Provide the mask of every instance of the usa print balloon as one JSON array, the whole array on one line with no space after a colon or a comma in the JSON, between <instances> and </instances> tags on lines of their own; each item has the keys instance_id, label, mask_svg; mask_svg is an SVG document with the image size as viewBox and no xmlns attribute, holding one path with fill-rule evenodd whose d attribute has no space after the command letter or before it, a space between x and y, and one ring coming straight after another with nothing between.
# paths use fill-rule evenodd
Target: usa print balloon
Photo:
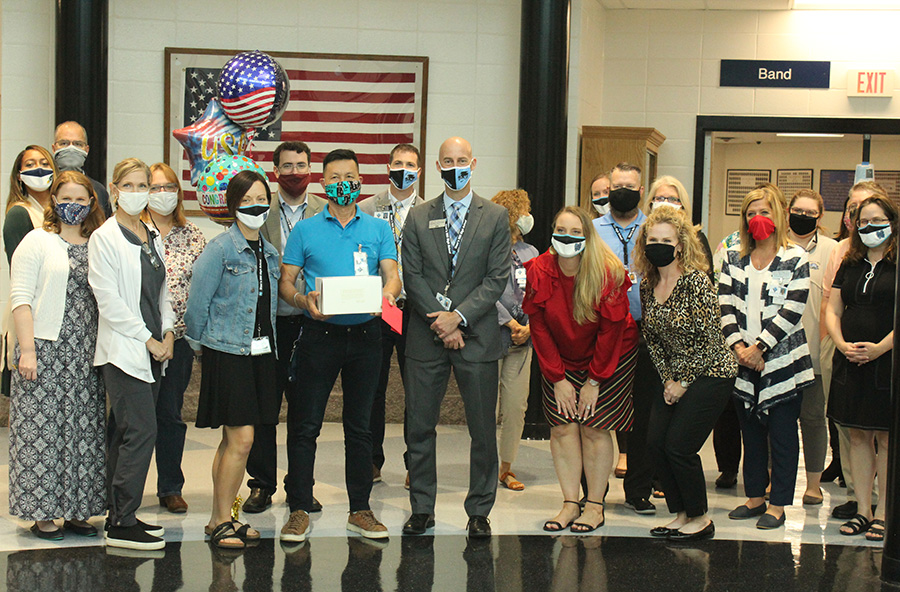
<instances>
[{"instance_id":1,"label":"usa print balloon","mask_svg":"<svg viewBox=\"0 0 900 592\"><path fill-rule=\"evenodd\" d=\"M283 67L266 53L257 50L240 53L227 62L221 71L218 81L219 99L226 114L232 121L245 128L261 127L272 123L281 118L288 104L290 92L289 80Z\"/></svg>"}]
</instances>

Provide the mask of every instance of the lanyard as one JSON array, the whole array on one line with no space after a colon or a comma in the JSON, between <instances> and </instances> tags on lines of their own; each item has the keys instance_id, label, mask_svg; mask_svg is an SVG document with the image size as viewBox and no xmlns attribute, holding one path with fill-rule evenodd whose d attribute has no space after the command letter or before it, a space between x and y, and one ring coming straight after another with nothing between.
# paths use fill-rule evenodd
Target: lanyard
<instances>
[{"instance_id":1,"label":"lanyard","mask_svg":"<svg viewBox=\"0 0 900 592\"><path fill-rule=\"evenodd\" d=\"M284 203L280 201L281 219L281 224L285 243L290 234L295 224L290 219L292 213L290 209L286 209ZM299 216L297 221L302 220L307 206L306 202L298 206Z\"/></svg>"},{"instance_id":2,"label":"lanyard","mask_svg":"<svg viewBox=\"0 0 900 592\"><path fill-rule=\"evenodd\" d=\"M451 245L450 234L450 222L445 209L445 234L447 247L450 260L450 279L451 281L455 273L455 261L467 223L468 217L468 207L462 224L455 241ZM449 288L450 282L448 279L447 287Z\"/></svg>"},{"instance_id":3,"label":"lanyard","mask_svg":"<svg viewBox=\"0 0 900 592\"><path fill-rule=\"evenodd\" d=\"M262 240L258 239L252 247L257 260L258 295L259 298L262 298L264 293L263 274L264 258ZM257 314L255 337L258 337L262 335L261 328Z\"/></svg>"},{"instance_id":4,"label":"lanyard","mask_svg":"<svg viewBox=\"0 0 900 592\"><path fill-rule=\"evenodd\" d=\"M631 227L626 238L623 235L617 224L613 224L613 228L623 247L623 263L627 268L629 264L629 259L628 244L638 227L637 225Z\"/></svg>"}]
</instances>

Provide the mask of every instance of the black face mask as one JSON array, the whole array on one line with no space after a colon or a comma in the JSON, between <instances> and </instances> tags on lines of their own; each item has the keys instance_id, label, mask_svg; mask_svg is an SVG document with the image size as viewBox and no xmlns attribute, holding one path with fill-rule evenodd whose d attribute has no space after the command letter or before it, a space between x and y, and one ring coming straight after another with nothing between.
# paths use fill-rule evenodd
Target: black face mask
<instances>
[{"instance_id":1,"label":"black face mask","mask_svg":"<svg viewBox=\"0 0 900 592\"><path fill-rule=\"evenodd\" d=\"M817 218L800 214L790 213L789 220L790 229L798 236L805 236L811 233L816 229L818 220Z\"/></svg>"},{"instance_id":2,"label":"black face mask","mask_svg":"<svg viewBox=\"0 0 900 592\"><path fill-rule=\"evenodd\" d=\"M609 202L612 209L622 213L629 212L635 209L638 205L641 196L640 191L627 188L620 188L611 191L609 195Z\"/></svg>"},{"instance_id":3,"label":"black face mask","mask_svg":"<svg viewBox=\"0 0 900 592\"><path fill-rule=\"evenodd\" d=\"M645 246L644 250L647 258L651 264L658 268L667 266L673 262L675 258L675 245L660 243L650 243Z\"/></svg>"}]
</instances>

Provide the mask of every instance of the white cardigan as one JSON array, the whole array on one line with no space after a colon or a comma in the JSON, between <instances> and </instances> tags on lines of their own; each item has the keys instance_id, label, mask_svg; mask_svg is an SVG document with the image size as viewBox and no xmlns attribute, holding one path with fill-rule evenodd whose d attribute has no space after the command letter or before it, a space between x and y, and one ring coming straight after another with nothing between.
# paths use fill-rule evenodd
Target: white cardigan
<instances>
[{"instance_id":1,"label":"white cardigan","mask_svg":"<svg viewBox=\"0 0 900 592\"><path fill-rule=\"evenodd\" d=\"M10 301L12 310L24 305L31 306L35 338L50 341L57 341L63 318L69 270L69 262L66 242L56 233L37 228L28 233L22 240L12 257L11 269Z\"/></svg>"},{"instance_id":2,"label":"white cardigan","mask_svg":"<svg viewBox=\"0 0 900 592\"><path fill-rule=\"evenodd\" d=\"M129 375L148 383L153 383L150 354L145 343L152 335L143 320L140 309L141 277L141 246L133 244L125 238L114 216L93 233L89 241L89 282L97 301L99 312L99 323L94 365L99 366L110 363ZM162 334L174 330L175 317L167 284L163 282L159 299L162 322ZM156 252L162 256L164 250L158 234L152 233Z\"/></svg>"}]
</instances>

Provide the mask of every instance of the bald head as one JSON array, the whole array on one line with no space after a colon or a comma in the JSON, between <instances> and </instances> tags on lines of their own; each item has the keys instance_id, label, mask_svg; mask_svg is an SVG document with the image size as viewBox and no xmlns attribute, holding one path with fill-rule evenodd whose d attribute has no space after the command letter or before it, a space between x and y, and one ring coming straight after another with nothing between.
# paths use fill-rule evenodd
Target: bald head
<instances>
[{"instance_id":1,"label":"bald head","mask_svg":"<svg viewBox=\"0 0 900 592\"><path fill-rule=\"evenodd\" d=\"M454 200L467 194L472 171L474 171L477 163L476 159L472 157L472 149L470 143L461 137L451 137L442 144L439 150L439 157L435 167L444 178L444 171L449 169L470 167L468 171L459 171L455 173L448 173L455 177L455 181L449 184L445 177L445 183L448 183L448 193Z\"/></svg>"},{"instance_id":2,"label":"bald head","mask_svg":"<svg viewBox=\"0 0 900 592\"><path fill-rule=\"evenodd\" d=\"M460 154L465 155L468 159L472 159L472 152L471 143L460 137L451 137L442 144L439 151L439 159L442 163L446 155L451 155L455 156Z\"/></svg>"},{"instance_id":3,"label":"bald head","mask_svg":"<svg viewBox=\"0 0 900 592\"><path fill-rule=\"evenodd\" d=\"M73 121L67 121L58 125L55 132L54 142L51 146L54 152L62 148L73 144L86 151L89 151L86 129L77 122Z\"/></svg>"}]
</instances>

